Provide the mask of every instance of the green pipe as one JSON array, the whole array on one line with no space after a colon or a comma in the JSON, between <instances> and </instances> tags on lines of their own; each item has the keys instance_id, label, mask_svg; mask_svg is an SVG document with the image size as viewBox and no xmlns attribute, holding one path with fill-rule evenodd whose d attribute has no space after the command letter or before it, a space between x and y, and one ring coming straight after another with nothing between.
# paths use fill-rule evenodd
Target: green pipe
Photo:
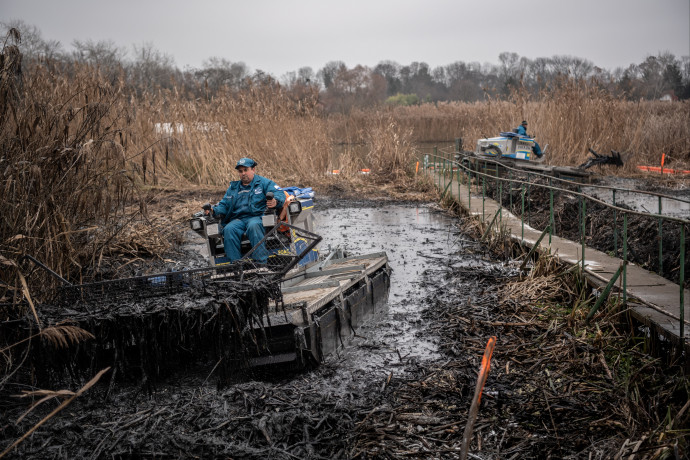
<instances>
[{"instance_id":1,"label":"green pipe","mask_svg":"<svg viewBox=\"0 0 690 460\"><path fill-rule=\"evenodd\" d=\"M609 282L602 293L597 300L595 304L591 309L589 313L586 318L586 323L589 323L590 320L603 303L608 299L611 290L623 270L623 266L627 264L627 262L623 262L619 268Z\"/></svg>"},{"instance_id":2,"label":"green pipe","mask_svg":"<svg viewBox=\"0 0 690 460\"><path fill-rule=\"evenodd\" d=\"M531 180L529 172L527 175L527 180L528 184L527 189L527 208L528 216L527 221L528 225L531 225Z\"/></svg>"},{"instance_id":3,"label":"green pipe","mask_svg":"<svg viewBox=\"0 0 690 460\"><path fill-rule=\"evenodd\" d=\"M436 175L437 181L437 185L440 189L440 180L441 180L438 169L439 164L438 162L437 151L437 147L433 147L434 163L435 167L434 170Z\"/></svg>"},{"instance_id":4,"label":"green pipe","mask_svg":"<svg viewBox=\"0 0 690 460\"><path fill-rule=\"evenodd\" d=\"M471 215L471 172L469 168L468 167L467 173L467 177L468 203L468 209Z\"/></svg>"},{"instance_id":5,"label":"green pipe","mask_svg":"<svg viewBox=\"0 0 690 460\"><path fill-rule=\"evenodd\" d=\"M623 213L623 260L624 264L623 279L623 304L627 306L627 219L627 213Z\"/></svg>"},{"instance_id":6,"label":"green pipe","mask_svg":"<svg viewBox=\"0 0 690 460\"><path fill-rule=\"evenodd\" d=\"M542 233L536 242L532 247L523 261L520 267L520 271L524 270L525 267L528 261L530 260L531 256L538 247L544 237L550 230L549 226L547 226L547 227Z\"/></svg>"},{"instance_id":7,"label":"green pipe","mask_svg":"<svg viewBox=\"0 0 690 460\"><path fill-rule=\"evenodd\" d=\"M451 175L447 185L446 185L441 197L442 200L446 195L448 193L448 189L449 189L453 182L453 178L454 172L452 168L452 162L451 165Z\"/></svg>"},{"instance_id":8,"label":"green pipe","mask_svg":"<svg viewBox=\"0 0 690 460\"><path fill-rule=\"evenodd\" d=\"M614 256L618 258L617 245L617 209L614 209L614 221L613 225L614 247ZM615 208L616 204L616 191L614 188L612 191L612 197L613 205Z\"/></svg>"},{"instance_id":9,"label":"green pipe","mask_svg":"<svg viewBox=\"0 0 690 460\"><path fill-rule=\"evenodd\" d=\"M549 245L551 245L552 241L553 231L555 226L554 221L553 194L553 189L551 188L552 184L552 180L553 179L549 178L549 183L550 189L549 187L550 197L550 212L549 225L550 229L549 236Z\"/></svg>"},{"instance_id":10,"label":"green pipe","mask_svg":"<svg viewBox=\"0 0 690 460\"><path fill-rule=\"evenodd\" d=\"M522 188L521 199L522 203L521 208L521 223L522 231L521 240L521 244L524 244L524 227L525 223L524 219L525 207L525 194L526 190L525 185L524 183L521 184Z\"/></svg>"},{"instance_id":11,"label":"green pipe","mask_svg":"<svg viewBox=\"0 0 690 460\"><path fill-rule=\"evenodd\" d=\"M485 210L486 190L486 179L484 175L482 177L482 222L486 221L485 220Z\"/></svg>"},{"instance_id":12,"label":"green pipe","mask_svg":"<svg viewBox=\"0 0 690 460\"><path fill-rule=\"evenodd\" d=\"M481 239L482 241L485 240L489 233L491 229L491 228L495 222L497 217L499 216L501 210L500 207L499 208L496 212L493 218L487 227Z\"/></svg>"},{"instance_id":13,"label":"green pipe","mask_svg":"<svg viewBox=\"0 0 690 460\"><path fill-rule=\"evenodd\" d=\"M663 218L661 217L662 211L662 198L658 196L658 212L659 216L658 223L659 230L658 231L658 241L659 263L659 268L658 272L660 276L662 276L663 270Z\"/></svg>"},{"instance_id":14,"label":"green pipe","mask_svg":"<svg viewBox=\"0 0 690 460\"><path fill-rule=\"evenodd\" d=\"M680 292L680 335L681 343L684 343L685 331L684 306L684 285L685 271L684 267L685 263L685 224L681 222L681 231L680 254L680 272L679 276Z\"/></svg>"},{"instance_id":15,"label":"green pipe","mask_svg":"<svg viewBox=\"0 0 690 460\"><path fill-rule=\"evenodd\" d=\"M586 202L584 197L580 197L581 209L580 217L581 233L581 266L583 273L585 269L585 247L586 215ZM578 192L581 192L581 187L578 186Z\"/></svg>"},{"instance_id":16,"label":"green pipe","mask_svg":"<svg viewBox=\"0 0 690 460\"><path fill-rule=\"evenodd\" d=\"M443 162L442 177L442 183L444 188L445 188L446 182L446 167L447 167L445 158L443 158Z\"/></svg>"},{"instance_id":17,"label":"green pipe","mask_svg":"<svg viewBox=\"0 0 690 460\"><path fill-rule=\"evenodd\" d=\"M502 211L503 207L502 200L503 182L502 179L499 183L499 207L498 211L500 216L500 221L502 225Z\"/></svg>"},{"instance_id":18,"label":"green pipe","mask_svg":"<svg viewBox=\"0 0 690 460\"><path fill-rule=\"evenodd\" d=\"M509 176L509 180L508 182L510 189L509 187L510 205L510 212L513 212L513 208L512 187L513 186L512 179L512 171L510 171L508 172Z\"/></svg>"}]
</instances>

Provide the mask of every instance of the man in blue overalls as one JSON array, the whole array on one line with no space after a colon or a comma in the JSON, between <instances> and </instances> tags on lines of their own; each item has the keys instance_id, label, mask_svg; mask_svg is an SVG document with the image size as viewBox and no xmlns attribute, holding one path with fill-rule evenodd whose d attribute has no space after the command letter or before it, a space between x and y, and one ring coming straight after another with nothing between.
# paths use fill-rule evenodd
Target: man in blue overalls
<instances>
[{"instance_id":1,"label":"man in blue overalls","mask_svg":"<svg viewBox=\"0 0 690 460\"><path fill-rule=\"evenodd\" d=\"M242 258L240 250L242 234L246 234L253 248L264 238L264 228L262 222L262 217L267 207L271 209L284 206L285 200L285 195L273 181L254 173L257 162L249 158L242 158L236 164L239 180L231 182L222 200L210 210L206 210L206 214L211 214L220 220L224 241L224 247L226 255L231 262ZM260 263L266 263L268 256L266 249L262 246L252 253L252 258ZM274 191L274 198L267 201L266 194L270 191Z\"/></svg>"},{"instance_id":2,"label":"man in blue overalls","mask_svg":"<svg viewBox=\"0 0 690 460\"><path fill-rule=\"evenodd\" d=\"M527 133L527 128L528 124L526 120L523 120L520 126L516 129L517 134L521 136L530 137ZM535 154L536 154L538 158L542 157L543 153L538 143L534 139L534 145L532 149Z\"/></svg>"}]
</instances>

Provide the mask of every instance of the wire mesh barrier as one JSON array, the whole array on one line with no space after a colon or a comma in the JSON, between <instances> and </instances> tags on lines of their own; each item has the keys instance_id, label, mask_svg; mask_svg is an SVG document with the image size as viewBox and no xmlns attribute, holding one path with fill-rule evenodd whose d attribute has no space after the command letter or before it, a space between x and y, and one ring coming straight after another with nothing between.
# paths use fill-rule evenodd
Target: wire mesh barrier
<instances>
[{"instance_id":1,"label":"wire mesh barrier","mask_svg":"<svg viewBox=\"0 0 690 460\"><path fill-rule=\"evenodd\" d=\"M58 347L49 340L40 340L32 345L29 357L36 380L46 385L55 385L70 379L79 380L106 366L113 366L112 379L141 382L151 385L163 378L181 371L208 373L211 368L220 386L248 372L250 357L272 353L270 313L284 311L280 282L290 270L315 248L321 240L320 236L289 224L285 224L266 233L265 237L240 260L212 267L161 273L75 285L71 285L64 279L55 302L39 305L39 311L49 333L57 336L79 331L86 339L65 341L65 347ZM30 331L33 320L26 315L14 324L16 330ZM267 263L260 263L252 258L259 251L267 251ZM42 267L54 277L47 267Z\"/></svg>"},{"instance_id":2,"label":"wire mesh barrier","mask_svg":"<svg viewBox=\"0 0 690 460\"><path fill-rule=\"evenodd\" d=\"M220 386L247 372L249 358L259 350L270 352L265 336L270 325L267 320L269 309L274 305L283 305L279 283L268 283L260 277L248 277L242 281L230 278L202 278L184 277L192 283L180 292L161 297L133 298L129 301L111 295L90 303L70 306L44 305L40 306L42 317L56 335L66 328L84 331L93 337L89 339L67 341L63 346L57 346L49 340L39 340L32 344L29 359L35 380L43 385L67 384L70 380L78 381L107 366L113 367L111 379L145 384L149 388L162 379L180 372L213 376ZM31 319L26 317L25 328L31 328Z\"/></svg>"},{"instance_id":3,"label":"wire mesh barrier","mask_svg":"<svg viewBox=\"0 0 690 460\"><path fill-rule=\"evenodd\" d=\"M286 312L282 300L281 279L307 255L312 256L321 239L319 235L289 224L283 224L267 232L263 239L240 260L209 267L160 273L74 285L37 261L31 261L49 276L63 285L57 289L53 302L37 305L44 327L40 334L42 340L28 341L13 349L19 356L26 351L34 379L44 385L58 385L70 380L79 381L107 366L112 366L111 379L139 382L151 385L163 378L181 371L198 372L208 375L211 368L220 386L247 372L250 357L272 352L270 314ZM31 316L18 311L12 323L6 322L5 338L16 338L13 343L34 333L35 322ZM252 257L265 250L265 263L259 263Z\"/></svg>"},{"instance_id":4,"label":"wire mesh barrier","mask_svg":"<svg viewBox=\"0 0 690 460\"><path fill-rule=\"evenodd\" d=\"M472 152L462 152L456 144L456 150L446 149L425 155L420 162L426 171L431 172L435 183L444 196L464 184L462 200L471 208L477 209L482 222L489 223L487 231L496 223L496 229L502 225L504 209L509 210L520 222L521 241L525 241L526 227L543 230L542 237L550 244L554 235L576 242L580 247L577 252L578 263L584 271L587 265L586 254L590 246L609 256L622 258L622 271L621 278L623 303L627 303L628 289L627 280L628 262L634 262L678 285L678 303L672 306L673 312L662 311L676 323L681 342L686 338L684 296L688 281L685 275L690 263L685 242L685 230L690 221L686 217L690 211L690 200L654 192L630 189L615 185L593 184L587 176L579 175L577 168L540 167L549 174L539 173L537 166L479 156ZM487 213L486 199L491 199L501 205L495 213Z\"/></svg>"},{"instance_id":5,"label":"wire mesh barrier","mask_svg":"<svg viewBox=\"0 0 690 460\"><path fill-rule=\"evenodd\" d=\"M57 300L58 304L74 306L81 303L101 303L111 301L133 302L153 297L168 296L193 287L203 287L208 280L233 280L239 282L247 281L259 278L268 283L276 283L304 257L310 253L322 239L320 236L289 224L284 224L279 227L275 227L265 235L263 239L240 260L213 267L161 273L75 285L65 285L61 287ZM251 257L262 251L268 252L267 263L260 263Z\"/></svg>"}]
</instances>

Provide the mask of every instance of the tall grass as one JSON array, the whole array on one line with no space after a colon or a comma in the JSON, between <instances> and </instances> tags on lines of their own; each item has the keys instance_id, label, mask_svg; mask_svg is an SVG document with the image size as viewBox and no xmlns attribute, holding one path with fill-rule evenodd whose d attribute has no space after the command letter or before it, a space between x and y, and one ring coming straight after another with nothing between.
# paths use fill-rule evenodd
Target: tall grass
<instances>
[{"instance_id":1,"label":"tall grass","mask_svg":"<svg viewBox=\"0 0 690 460\"><path fill-rule=\"evenodd\" d=\"M241 157L252 157L258 164L257 173L270 177L283 185L298 183L302 185L318 182L326 171L331 147L325 128L325 120L318 115L316 93L301 100L294 100L279 86L269 83L254 83L240 93L222 92L210 99L188 101L184 95L172 92L162 92L155 95L146 95L137 104L144 109L138 111L146 122L138 124L138 136L147 143L158 145L154 150L159 165L163 158L167 159L164 169L159 168L159 172L173 182L186 182L192 184L226 185L229 180L236 180L235 165ZM169 133L154 133L154 123L171 123L175 128Z\"/></svg>"},{"instance_id":2,"label":"tall grass","mask_svg":"<svg viewBox=\"0 0 690 460\"><path fill-rule=\"evenodd\" d=\"M219 194L235 176L234 164L241 157L250 156L259 162L258 173L270 177L281 185L313 186L318 188L367 181L370 187L390 183L412 187L417 142L463 139L465 148L472 149L477 139L515 128L524 118L542 146L549 144L547 163L574 166L586 161L589 146L603 154L613 149L630 154L625 171L632 172L635 164L658 164L662 152L670 156L674 166L690 167L690 103L632 102L617 100L596 85L567 80L535 99L517 91L509 101L491 100L479 103L444 103L392 108L375 108L327 116L320 112L319 94L315 91L294 95L273 81L247 81L241 91L226 90L198 100L176 88L138 93L120 80L105 80L94 67L77 67L69 74L52 71L40 64L20 80L5 68L0 87L3 100L0 129L3 154L0 164L0 198L3 210L0 231L0 255L10 261L25 253L37 256L63 275L78 274L101 257L116 240L114 233L123 229L122 212L141 186L177 187L200 185L218 186ZM155 127L164 122L174 129L165 133ZM341 169L341 176L326 175L326 171ZM358 174L363 167L372 170L368 177ZM4 271L3 281L13 284Z\"/></svg>"},{"instance_id":3,"label":"tall grass","mask_svg":"<svg viewBox=\"0 0 690 460\"><path fill-rule=\"evenodd\" d=\"M78 68L73 78L52 73L45 67L41 67L23 79L3 79L2 83L9 87L0 116L0 142L2 153L0 164L0 191L2 210L0 225L0 253L6 269L0 272L0 280L7 285L16 285L17 270L10 270L22 254L31 254L65 276L76 268L92 264L107 243L107 232L96 231L95 226L110 222L132 196L131 178L127 173L125 153L119 141L119 133L129 123L128 111L118 101L118 88L103 79L89 68ZM7 300L8 289L0 289L0 298ZM41 281L35 281L33 288L46 287Z\"/></svg>"},{"instance_id":4,"label":"tall grass","mask_svg":"<svg viewBox=\"0 0 690 460\"><path fill-rule=\"evenodd\" d=\"M619 174L633 173L637 164L658 164L664 152L676 166L687 169L690 164L690 103L649 101L634 102L615 99L597 85L564 80L558 87L542 94L535 100L522 93L515 93L510 101L490 100L485 102L467 103L450 102L388 109L391 116L402 130L412 129L412 139L417 142L451 141L458 137L463 139L465 149L473 149L477 139L513 130L525 119L529 121L529 133L534 134L542 147L548 144L546 161L551 164L576 166L587 161L589 147L600 153L608 154L612 150L626 153L626 166ZM357 134L369 126L376 115L374 111L352 112L351 117L333 117L329 130L336 139L352 142L363 142L364 138Z\"/></svg>"}]
</instances>

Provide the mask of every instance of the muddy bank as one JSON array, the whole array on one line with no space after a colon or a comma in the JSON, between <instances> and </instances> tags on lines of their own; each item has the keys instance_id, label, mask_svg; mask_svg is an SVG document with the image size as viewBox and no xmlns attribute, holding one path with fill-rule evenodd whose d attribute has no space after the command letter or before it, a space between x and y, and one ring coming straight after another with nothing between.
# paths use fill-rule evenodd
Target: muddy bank
<instances>
[{"instance_id":1,"label":"muddy bank","mask_svg":"<svg viewBox=\"0 0 690 460\"><path fill-rule=\"evenodd\" d=\"M419 316L424 291L419 288L419 276L430 266L443 263L434 256L446 253L453 239L436 237L438 233L457 234L452 219L427 206L413 207L396 205L373 209L363 202L347 208L318 204L325 208L320 216L322 231L334 244L346 244L350 254L386 250L393 266L391 298L388 314L365 327L347 348L338 352L325 366L302 373L236 376L237 384L218 389L216 383L217 370L211 362L204 370L171 373L169 369L158 374L169 378L152 385L131 385L105 374L102 382L71 404L69 411L78 417L58 415L20 446L16 455L30 457L74 458L119 455L187 457L194 454L205 457L237 456L290 458L316 456L347 458L356 423L379 402L390 384L418 372L419 363L435 359L435 345L421 334L418 340L415 331L421 328ZM15 426L14 421L27 408L23 401L3 397L3 431L7 440L15 439L56 405L52 402L44 404ZM180 356L157 353L162 371ZM5 386L6 394L19 393L21 386ZM182 352L191 342L178 346ZM146 365L154 363L147 355ZM84 382L86 377L71 380ZM157 328L171 326L158 323ZM417 256L429 253L432 257Z\"/></svg>"},{"instance_id":2,"label":"muddy bank","mask_svg":"<svg viewBox=\"0 0 690 460\"><path fill-rule=\"evenodd\" d=\"M318 219L328 242L345 244L353 253L387 250L393 270L388 314L362 328L352 342L322 366L306 372L257 376L220 389L212 383L214 370L176 375L149 393L142 385L95 386L38 430L12 454L13 458L309 458L457 458L484 345L493 334L498 338L470 450L473 458L611 458L636 451L640 457L687 452L688 412L680 409L687 400L687 379L674 367L663 367L636 348L617 315L586 328L582 323L587 310L578 306L577 281L545 265L538 268L526 282L519 280L515 263L498 261L488 247L460 229L461 223L428 207L377 202L374 206L364 203L324 206ZM2 407L3 448L58 405L55 401L45 403L18 424L13 423L27 407L24 401L7 398ZM19 387L5 389L18 393Z\"/></svg>"}]
</instances>

